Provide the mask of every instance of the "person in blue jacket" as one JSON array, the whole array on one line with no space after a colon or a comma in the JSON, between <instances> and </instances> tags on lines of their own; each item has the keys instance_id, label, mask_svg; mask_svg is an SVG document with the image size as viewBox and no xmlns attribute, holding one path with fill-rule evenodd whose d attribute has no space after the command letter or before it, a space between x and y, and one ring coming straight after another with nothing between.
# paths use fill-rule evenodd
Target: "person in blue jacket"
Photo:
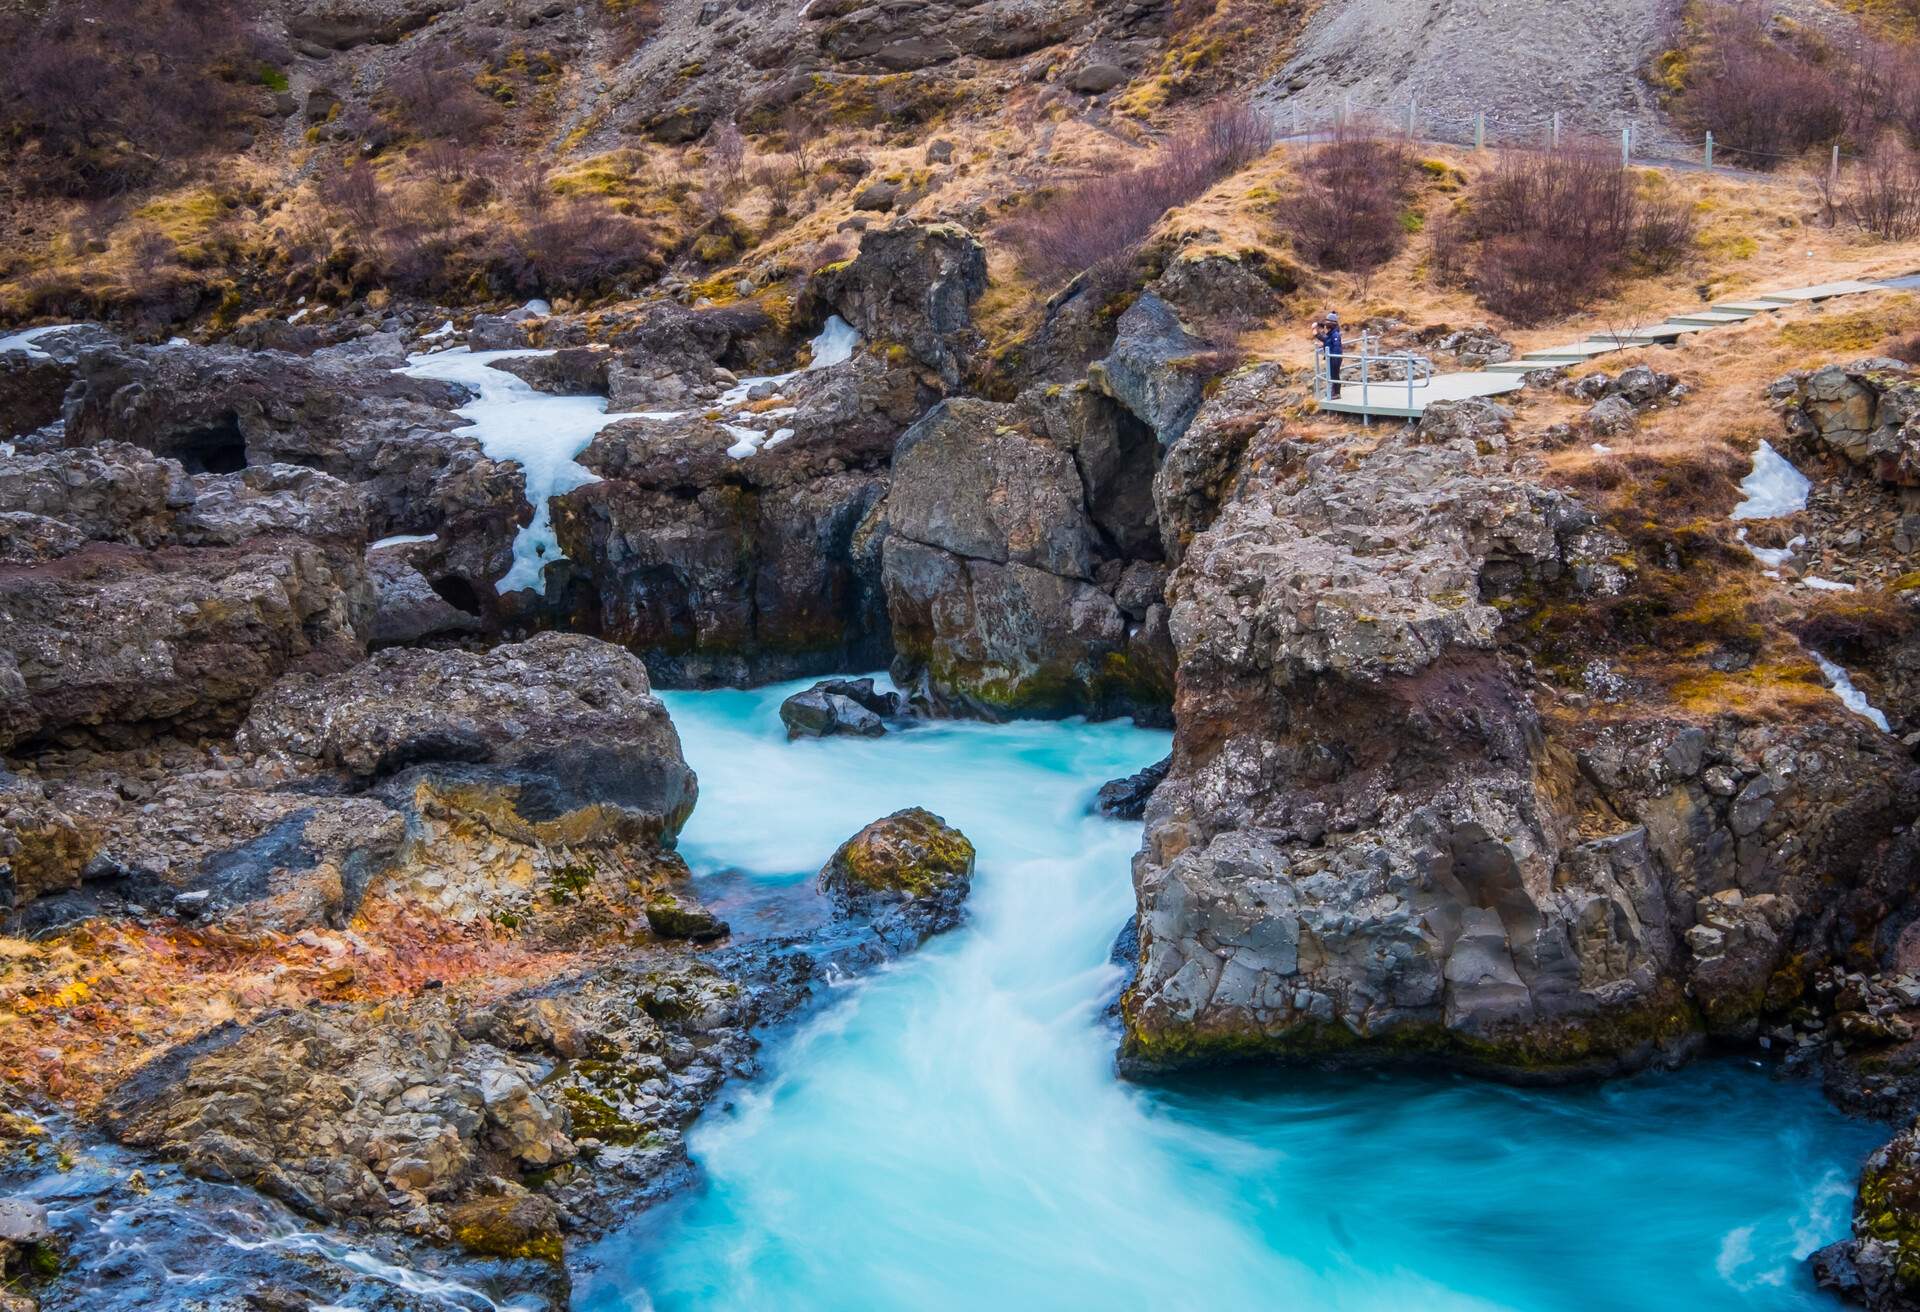
<instances>
[{"instance_id":1,"label":"person in blue jacket","mask_svg":"<svg viewBox=\"0 0 1920 1312\"><path fill-rule=\"evenodd\" d=\"M1341 372L1343 361L1343 346L1338 312L1329 311L1324 317L1313 324L1314 340L1324 347L1327 355L1330 384L1330 399L1339 399L1341 395Z\"/></svg>"}]
</instances>

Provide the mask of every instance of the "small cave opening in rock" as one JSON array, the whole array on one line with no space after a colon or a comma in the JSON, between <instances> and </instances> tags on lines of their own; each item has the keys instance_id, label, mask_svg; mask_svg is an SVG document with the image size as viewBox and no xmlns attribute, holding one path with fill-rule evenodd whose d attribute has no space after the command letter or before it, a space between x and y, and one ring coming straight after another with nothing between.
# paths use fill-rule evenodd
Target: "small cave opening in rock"
<instances>
[{"instance_id":1,"label":"small cave opening in rock","mask_svg":"<svg viewBox=\"0 0 1920 1312\"><path fill-rule=\"evenodd\" d=\"M431 580L431 587L438 596L456 609L473 616L482 616L483 608L479 596L468 580L455 576L446 576Z\"/></svg>"},{"instance_id":2,"label":"small cave opening in rock","mask_svg":"<svg viewBox=\"0 0 1920 1312\"><path fill-rule=\"evenodd\" d=\"M229 413L216 423L176 434L167 453L179 460L188 474L231 474L245 469L248 463L245 438L241 432L236 414Z\"/></svg>"}]
</instances>

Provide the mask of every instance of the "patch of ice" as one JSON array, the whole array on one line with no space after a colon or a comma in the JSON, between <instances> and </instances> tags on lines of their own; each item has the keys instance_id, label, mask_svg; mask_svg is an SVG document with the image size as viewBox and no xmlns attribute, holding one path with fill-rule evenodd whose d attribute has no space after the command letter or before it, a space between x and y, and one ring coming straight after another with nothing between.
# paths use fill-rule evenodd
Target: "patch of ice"
<instances>
[{"instance_id":1,"label":"patch of ice","mask_svg":"<svg viewBox=\"0 0 1920 1312\"><path fill-rule=\"evenodd\" d=\"M782 385L805 373L841 364L851 359L861 340L857 331L837 314L829 317L821 332L811 342L812 357L806 368L782 374L741 379L718 399L720 407L736 407L746 403L750 390L762 384Z\"/></svg>"},{"instance_id":2,"label":"patch of ice","mask_svg":"<svg viewBox=\"0 0 1920 1312\"><path fill-rule=\"evenodd\" d=\"M1755 559L1766 567L1770 577L1777 577L1777 571L1805 542L1804 536L1795 536L1784 548L1764 548L1755 546L1748 541L1747 530L1743 527L1736 532L1736 537Z\"/></svg>"},{"instance_id":3,"label":"patch of ice","mask_svg":"<svg viewBox=\"0 0 1920 1312\"><path fill-rule=\"evenodd\" d=\"M1890 732L1890 724L1885 714L1871 705L1865 694L1856 687L1844 669L1817 652L1809 652L1832 687L1833 691L1850 711L1868 720L1883 732Z\"/></svg>"},{"instance_id":4,"label":"patch of ice","mask_svg":"<svg viewBox=\"0 0 1920 1312\"><path fill-rule=\"evenodd\" d=\"M169 348L174 348L190 346L192 345L191 341L186 338L177 336L168 339L164 345Z\"/></svg>"},{"instance_id":5,"label":"patch of ice","mask_svg":"<svg viewBox=\"0 0 1920 1312\"><path fill-rule=\"evenodd\" d=\"M764 447L770 449L792 438L795 434L795 430L790 428L782 428L775 431L766 441Z\"/></svg>"},{"instance_id":6,"label":"patch of ice","mask_svg":"<svg viewBox=\"0 0 1920 1312\"><path fill-rule=\"evenodd\" d=\"M536 298L528 301L522 308L530 314L541 316L550 316L552 312L551 304L543 299Z\"/></svg>"},{"instance_id":7,"label":"patch of ice","mask_svg":"<svg viewBox=\"0 0 1920 1312\"><path fill-rule=\"evenodd\" d=\"M12 457L15 453L16 448L12 442L0 442L0 458Z\"/></svg>"},{"instance_id":8,"label":"patch of ice","mask_svg":"<svg viewBox=\"0 0 1920 1312\"><path fill-rule=\"evenodd\" d=\"M1600 442L1596 442L1592 444L1592 449L1595 453L1602 454L1613 454L1613 449Z\"/></svg>"},{"instance_id":9,"label":"patch of ice","mask_svg":"<svg viewBox=\"0 0 1920 1312\"><path fill-rule=\"evenodd\" d=\"M1763 441L1755 453L1752 472L1739 484L1746 498L1731 512L1734 520L1777 518L1797 513L1806 507L1811 482L1780 455L1770 444Z\"/></svg>"},{"instance_id":10,"label":"patch of ice","mask_svg":"<svg viewBox=\"0 0 1920 1312\"><path fill-rule=\"evenodd\" d=\"M722 423L721 427L736 440L733 445L729 446L726 453L733 459L738 460L750 457L758 452L767 439L764 433L738 425Z\"/></svg>"},{"instance_id":11,"label":"patch of ice","mask_svg":"<svg viewBox=\"0 0 1920 1312\"><path fill-rule=\"evenodd\" d=\"M476 398L455 412L472 422L455 432L477 438L488 457L517 462L523 469L528 499L534 509L533 521L521 529L514 542L512 567L495 585L500 594L525 588L544 595L544 565L562 557L551 523L550 499L598 479L575 460L600 430L631 415L607 412L605 399L597 396L557 396L541 393L512 373L490 367L499 359L553 354L551 350L502 350L475 353L465 346L411 357L403 372L411 376L453 382L468 388Z\"/></svg>"},{"instance_id":12,"label":"patch of ice","mask_svg":"<svg viewBox=\"0 0 1920 1312\"><path fill-rule=\"evenodd\" d=\"M312 312L310 307L308 308L301 308L297 310L287 318L287 323L291 325L299 323L303 319Z\"/></svg>"},{"instance_id":13,"label":"patch of ice","mask_svg":"<svg viewBox=\"0 0 1920 1312\"><path fill-rule=\"evenodd\" d=\"M368 547L369 551L410 544L432 542L437 540L437 533L427 533L429 534L395 535L372 542Z\"/></svg>"},{"instance_id":14,"label":"patch of ice","mask_svg":"<svg viewBox=\"0 0 1920 1312\"><path fill-rule=\"evenodd\" d=\"M1857 590L1854 585L1846 583L1813 576L1802 576L1799 581L1802 585L1815 590L1852 592Z\"/></svg>"},{"instance_id":15,"label":"patch of ice","mask_svg":"<svg viewBox=\"0 0 1920 1312\"><path fill-rule=\"evenodd\" d=\"M447 319L439 328L427 333L423 334L422 340L437 340L445 338L453 334L456 330L452 319Z\"/></svg>"},{"instance_id":16,"label":"patch of ice","mask_svg":"<svg viewBox=\"0 0 1920 1312\"><path fill-rule=\"evenodd\" d=\"M61 324L28 329L0 338L0 353L19 351L33 357L43 357L49 354L34 344L38 339L49 334L81 326L73 324Z\"/></svg>"}]
</instances>

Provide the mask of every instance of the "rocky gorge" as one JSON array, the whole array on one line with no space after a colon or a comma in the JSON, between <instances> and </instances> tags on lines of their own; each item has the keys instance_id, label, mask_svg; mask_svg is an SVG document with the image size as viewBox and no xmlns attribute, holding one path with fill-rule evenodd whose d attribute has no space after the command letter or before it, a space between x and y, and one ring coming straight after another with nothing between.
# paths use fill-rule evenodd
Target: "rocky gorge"
<instances>
[{"instance_id":1,"label":"rocky gorge","mask_svg":"<svg viewBox=\"0 0 1920 1312\"><path fill-rule=\"evenodd\" d=\"M1598 319L1617 338L1645 307L1602 293L1541 323L1486 310L1484 279L1455 271L1498 164L1366 141L1397 186L1376 216L1405 248L1362 270L1315 251L1316 141L1276 143L1294 11L1153 3L469 5L458 0L292 0L207 76L250 95L243 173L193 192L34 210L33 255L1 254L0 471L0 1310L879 1307L1153 1305L1496 1306L1814 1306L1823 1289L1884 1312L1920 1304L1920 389L1916 247L1848 245L1747 175L1631 181L1717 228L1678 263L1632 276L1702 303L1693 337L1529 374L1515 390L1365 425L1316 404L1305 324L1337 299L1364 340L1483 369ZM1875 281L1749 324L1713 307L1814 260ZM75 156L76 189L132 162L99 132ZM56 144L16 128L0 152L36 179ZM1113 248L1094 230L1152 210Z\"/></svg>"}]
</instances>

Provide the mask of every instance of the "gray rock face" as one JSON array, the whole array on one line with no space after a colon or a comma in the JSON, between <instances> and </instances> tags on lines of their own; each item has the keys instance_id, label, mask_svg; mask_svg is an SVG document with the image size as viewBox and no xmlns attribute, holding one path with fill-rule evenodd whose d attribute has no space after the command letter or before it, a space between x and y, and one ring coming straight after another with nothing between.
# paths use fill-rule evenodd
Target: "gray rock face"
<instances>
[{"instance_id":1,"label":"gray rock face","mask_svg":"<svg viewBox=\"0 0 1920 1312\"><path fill-rule=\"evenodd\" d=\"M652 693L641 661L608 643L575 635L545 634L485 653L389 648L339 676L285 678L256 703L238 738L244 749L337 774L358 784L383 784L395 798L432 793L517 841L552 844L610 837L670 845L694 805L697 788L664 707Z\"/></svg>"},{"instance_id":2,"label":"gray rock face","mask_svg":"<svg viewBox=\"0 0 1920 1312\"><path fill-rule=\"evenodd\" d=\"M1391 440L1367 457L1323 449L1239 492L1190 546L1169 587L1181 674L1173 771L1147 806L1148 834L1134 872L1139 901L1140 973L1126 1000L1127 1061L1146 1067L1236 1058L1375 1051L1437 1055L1471 1066L1538 1076L1624 1069L1683 1056L1707 1033L1750 1034L1775 970L1807 942L1818 906L1833 907L1824 871L1873 869L1876 839L1914 785L1910 770L1870 734L1840 721L1757 727L1730 719L1709 729L1654 716L1638 727L1568 732L1543 720L1518 672L1498 653L1496 597L1510 588L1552 586L1595 595L1625 587L1608 542L1578 506L1457 445L1422 445Z\"/></svg>"},{"instance_id":3,"label":"gray rock face","mask_svg":"<svg viewBox=\"0 0 1920 1312\"><path fill-rule=\"evenodd\" d=\"M1088 375L1096 387L1122 404L1155 432L1162 447L1170 446L1180 438L1199 410L1208 380L1222 367L1209 345L1186 329L1171 306L1153 293L1144 294L1120 318L1112 353L1091 368Z\"/></svg>"},{"instance_id":4,"label":"gray rock face","mask_svg":"<svg viewBox=\"0 0 1920 1312\"><path fill-rule=\"evenodd\" d=\"M1920 386L1907 366L1895 360L1869 359L1848 366L1830 365L1806 374L1790 375L1775 382L1769 391L1787 408L1789 426L1796 435L1812 437L1887 483L1905 488L1920 487Z\"/></svg>"},{"instance_id":5,"label":"gray rock face","mask_svg":"<svg viewBox=\"0 0 1920 1312\"><path fill-rule=\"evenodd\" d=\"M0 549L14 567L0 575L0 749L27 739L62 735L131 742L166 726L218 728L234 723L259 689L296 665L335 669L359 657L373 601L359 553L367 527L354 491L322 473L278 464L229 475L188 475L178 463L119 442L95 447L0 458Z\"/></svg>"},{"instance_id":6,"label":"gray rock face","mask_svg":"<svg viewBox=\"0 0 1920 1312\"><path fill-rule=\"evenodd\" d=\"M953 224L924 224L903 220L865 233L856 259L815 273L802 295L798 310L801 319L823 320L828 313L839 313L869 343L899 343L949 390L957 388L982 343L971 319L971 305L987 287L986 251L970 232Z\"/></svg>"},{"instance_id":7,"label":"gray rock face","mask_svg":"<svg viewBox=\"0 0 1920 1312\"><path fill-rule=\"evenodd\" d=\"M1151 485L1161 542L1168 560L1177 564L1196 535L1208 528L1238 483L1244 455L1256 444L1264 447L1282 440L1285 431L1276 411L1287 399L1284 371L1278 365L1262 364L1239 370L1225 378L1217 394L1205 402L1186 431L1165 453Z\"/></svg>"},{"instance_id":8,"label":"gray rock face","mask_svg":"<svg viewBox=\"0 0 1920 1312\"><path fill-rule=\"evenodd\" d=\"M903 707L899 694L877 692L871 678L857 680L824 680L786 699L781 705L780 714L789 739L838 735L879 736L886 732L885 720L901 714Z\"/></svg>"},{"instance_id":9,"label":"gray rock face","mask_svg":"<svg viewBox=\"0 0 1920 1312\"><path fill-rule=\"evenodd\" d=\"M1095 527L1087 512L1087 489L1070 447L1049 437L1045 418L1020 407L968 399L944 401L902 437L895 460L882 569L895 648L894 679L936 708L981 715L1161 714L1172 678L1157 595L1145 600L1138 619L1122 610L1115 593L1125 574L1119 561L1108 571Z\"/></svg>"}]
</instances>

